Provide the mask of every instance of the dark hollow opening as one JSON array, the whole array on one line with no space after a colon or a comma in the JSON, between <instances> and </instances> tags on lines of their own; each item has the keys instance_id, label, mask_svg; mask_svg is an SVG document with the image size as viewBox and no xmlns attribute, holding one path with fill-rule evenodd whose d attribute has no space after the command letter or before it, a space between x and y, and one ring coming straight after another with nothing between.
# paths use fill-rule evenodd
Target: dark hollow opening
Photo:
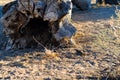
<instances>
[{"instance_id":1,"label":"dark hollow opening","mask_svg":"<svg viewBox=\"0 0 120 80\"><path fill-rule=\"evenodd\" d=\"M38 43L32 38L35 37L35 39L45 46L49 45L51 43L52 35L50 28L49 23L48 21L43 21L43 19L38 18L34 18L29 21L31 22L28 22L28 23L22 30L24 36L28 36L29 40L28 38L28 43L27 47L36 46Z\"/></svg>"},{"instance_id":2,"label":"dark hollow opening","mask_svg":"<svg viewBox=\"0 0 120 80\"><path fill-rule=\"evenodd\" d=\"M26 31L25 30L26 34L37 36L35 35L41 35L41 36L47 32L48 34L49 30L48 21L43 21L42 19L36 18L31 19L30 21L25 28L29 31L28 32Z\"/></svg>"}]
</instances>

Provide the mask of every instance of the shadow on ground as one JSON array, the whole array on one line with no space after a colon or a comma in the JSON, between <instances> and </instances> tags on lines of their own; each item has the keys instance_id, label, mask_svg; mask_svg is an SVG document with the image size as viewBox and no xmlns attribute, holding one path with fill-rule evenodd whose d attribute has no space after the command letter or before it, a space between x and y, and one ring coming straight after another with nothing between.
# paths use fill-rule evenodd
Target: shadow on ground
<instances>
[{"instance_id":1,"label":"shadow on ground","mask_svg":"<svg viewBox=\"0 0 120 80\"><path fill-rule=\"evenodd\" d=\"M75 8L73 9L73 13L74 17L72 17L73 21L78 21L82 22L93 21L93 22L101 20L107 20L111 18L111 16L117 17L116 16L115 12L116 8L114 5L114 7L112 6L110 7L103 7L91 8L90 10L84 11L80 11L79 9ZM118 9L120 8L119 6Z\"/></svg>"}]
</instances>

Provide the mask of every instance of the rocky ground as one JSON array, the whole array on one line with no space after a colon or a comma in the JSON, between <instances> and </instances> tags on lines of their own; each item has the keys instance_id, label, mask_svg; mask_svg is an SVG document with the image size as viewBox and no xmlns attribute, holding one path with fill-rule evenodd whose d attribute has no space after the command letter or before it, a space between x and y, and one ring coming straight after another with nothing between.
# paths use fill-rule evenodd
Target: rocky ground
<instances>
[{"instance_id":1,"label":"rocky ground","mask_svg":"<svg viewBox=\"0 0 120 80\"><path fill-rule=\"evenodd\" d=\"M119 19L116 18L116 14L115 12L116 8L113 6L105 7L101 7L91 6L93 7L89 10L85 11L81 11L78 9L74 8L73 10L72 21L75 26L76 26L77 30L77 32L74 38L76 44L75 46L71 46L55 49L55 52L51 50L51 51L46 52L46 54L42 52L40 48L34 49L14 50L5 51L3 48L4 47L6 38L5 37L1 32L0 37L1 44L0 42L1 49L0 52L0 80L77 80L82 79L95 80L100 79L105 80L109 80L111 79L116 80L120 79L120 28ZM2 30L2 26L0 29ZM114 18L111 17L113 16Z\"/></svg>"}]
</instances>

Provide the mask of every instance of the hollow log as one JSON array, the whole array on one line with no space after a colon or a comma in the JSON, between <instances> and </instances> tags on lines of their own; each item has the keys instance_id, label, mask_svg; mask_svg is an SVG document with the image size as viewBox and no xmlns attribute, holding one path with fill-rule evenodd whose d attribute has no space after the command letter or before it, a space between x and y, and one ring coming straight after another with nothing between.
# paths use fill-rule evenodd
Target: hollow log
<instances>
[{"instance_id":1,"label":"hollow log","mask_svg":"<svg viewBox=\"0 0 120 80\"><path fill-rule=\"evenodd\" d=\"M10 49L15 48L20 48L18 49L25 48L35 46L37 46L37 44L34 39L35 38L42 44L45 46L47 46L51 44L53 45L57 43L59 45L62 39L63 41L65 37L66 38L71 41L72 37L75 33L76 32L76 28L72 25L71 20L72 4L71 0L16 0L18 1L14 1L7 4L3 7L3 15L1 19L0 20L4 28L3 29L4 33L9 37L8 43L10 44Z\"/></svg>"}]
</instances>

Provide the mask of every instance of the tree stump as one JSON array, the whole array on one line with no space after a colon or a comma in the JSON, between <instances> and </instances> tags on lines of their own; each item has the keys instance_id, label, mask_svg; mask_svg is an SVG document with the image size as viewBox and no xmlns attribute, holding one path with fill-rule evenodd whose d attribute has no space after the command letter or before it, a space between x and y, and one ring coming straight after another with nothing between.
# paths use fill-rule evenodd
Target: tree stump
<instances>
[{"instance_id":1,"label":"tree stump","mask_svg":"<svg viewBox=\"0 0 120 80\"><path fill-rule=\"evenodd\" d=\"M3 30L6 36L10 37L9 38L8 42L10 45L9 44L10 49L15 48L20 48L18 49L26 48L34 46L37 46L37 44L34 39L34 38L39 41L39 42L45 46L48 46L49 44L56 45L57 42L59 46L59 43L66 38L71 41L72 37L75 33L76 32L76 28L72 25L71 20L72 4L71 0L17 0L7 4L4 6L2 11L3 13L1 20L0 20L3 26Z\"/></svg>"}]
</instances>

